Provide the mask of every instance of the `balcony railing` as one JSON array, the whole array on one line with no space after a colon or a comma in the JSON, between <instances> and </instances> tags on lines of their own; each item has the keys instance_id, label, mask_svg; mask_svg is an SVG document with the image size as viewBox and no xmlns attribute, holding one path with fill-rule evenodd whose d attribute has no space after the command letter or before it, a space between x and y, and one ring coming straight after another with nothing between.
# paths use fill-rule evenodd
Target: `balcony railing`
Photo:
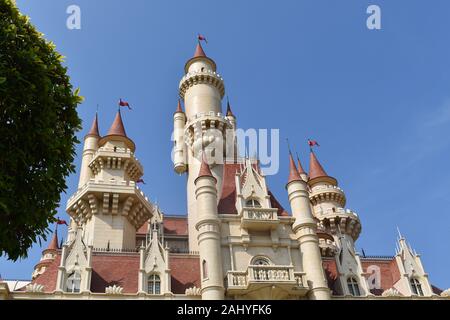
<instances>
[{"instance_id":1,"label":"balcony railing","mask_svg":"<svg viewBox=\"0 0 450 320\"><path fill-rule=\"evenodd\" d=\"M244 207L242 211L242 217L241 221L242 227L246 228L255 229L271 229L275 228L279 221L277 214L277 209L258 208L254 208Z\"/></svg>"},{"instance_id":2,"label":"balcony railing","mask_svg":"<svg viewBox=\"0 0 450 320\"><path fill-rule=\"evenodd\" d=\"M292 289L306 289L305 279L303 273L298 272L294 272L294 268L291 266L261 265L249 265L246 271L228 271L228 290L245 290L251 287L256 287L262 284L270 284L287 285Z\"/></svg>"}]
</instances>

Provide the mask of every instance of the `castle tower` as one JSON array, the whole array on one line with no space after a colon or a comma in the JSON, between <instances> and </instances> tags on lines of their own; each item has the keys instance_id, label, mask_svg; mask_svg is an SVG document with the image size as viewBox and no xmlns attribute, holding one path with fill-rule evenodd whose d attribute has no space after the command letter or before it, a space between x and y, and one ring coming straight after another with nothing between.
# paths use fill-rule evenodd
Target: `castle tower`
<instances>
[{"instance_id":1,"label":"castle tower","mask_svg":"<svg viewBox=\"0 0 450 320\"><path fill-rule=\"evenodd\" d=\"M137 187L136 182L143 174L143 167L135 156L135 144L126 134L121 114L119 110L106 136L99 138L97 120L94 120L94 124L85 141L85 146L84 150L95 150L90 146L86 145L98 143L94 153L88 157L87 153L83 152L83 160L86 167L85 174L79 177L87 180L82 186L68 201L66 210L73 220L71 224L71 232L82 226L83 240L87 245L91 245L95 248L126 249L134 249L136 245L136 230L152 216L153 206L141 190ZM69 242L75 240L73 235L68 238Z\"/></svg>"},{"instance_id":2,"label":"castle tower","mask_svg":"<svg viewBox=\"0 0 450 320\"><path fill-rule=\"evenodd\" d=\"M326 300L330 298L330 293L322 266L321 252L319 246L319 241L316 232L317 225L311 212L310 201L309 201L307 184L300 176L299 172L295 165L292 155L290 153L290 169L288 182L286 187L293 217L296 218L292 228L298 240L302 256L303 267L310 290L308 294L310 299Z\"/></svg>"},{"instance_id":3,"label":"castle tower","mask_svg":"<svg viewBox=\"0 0 450 320\"><path fill-rule=\"evenodd\" d=\"M223 163L226 156L225 151L226 130L232 128L230 121L222 114L221 101L225 93L224 82L220 75L216 72L216 63L206 55L199 42L194 55L185 65L185 74L179 85L179 95L184 101L186 122L184 126L184 141L186 154L184 155L186 163L188 176L187 187L188 220L189 230L189 244L190 250L197 251L199 247L198 243L196 226L198 217L195 193L195 181L201 165L201 153L205 152L211 167L210 169L217 182L216 186L218 194L221 195L223 172ZM179 112L174 116L175 128L180 133L183 120ZM176 162L175 167L176 172L183 172L183 163ZM181 149L180 142L176 141L177 146ZM176 161L181 160L183 157L177 156ZM175 155L180 155L181 151L176 151Z\"/></svg>"},{"instance_id":4,"label":"castle tower","mask_svg":"<svg viewBox=\"0 0 450 320\"><path fill-rule=\"evenodd\" d=\"M336 237L340 234L350 241L352 248L361 231L361 224L358 215L351 210L345 209L346 199L344 191L338 187L338 181L326 173L313 151L311 151L310 156L309 179L308 184L311 189L310 196L310 200L313 207L314 216Z\"/></svg>"},{"instance_id":5,"label":"castle tower","mask_svg":"<svg viewBox=\"0 0 450 320\"><path fill-rule=\"evenodd\" d=\"M84 138L84 144L83 149L81 166L79 182L78 188L81 188L92 176L92 172L89 168L89 164L91 161L95 152L98 150L98 144L100 137L98 126L98 117L97 112L90 129L86 136Z\"/></svg>"},{"instance_id":6,"label":"castle tower","mask_svg":"<svg viewBox=\"0 0 450 320\"><path fill-rule=\"evenodd\" d=\"M360 258L355 249L355 243L361 231L361 224L358 215L349 209L345 209L346 197L342 189L338 187L338 181L326 173L313 151L310 152L310 163L308 184L311 190L309 195L315 217L319 220L319 225L323 228L322 233L327 233L332 235L337 248L335 257L338 274L338 283L340 288L341 294L349 296L364 296L371 295L368 283L365 277Z\"/></svg>"},{"instance_id":7,"label":"castle tower","mask_svg":"<svg viewBox=\"0 0 450 320\"><path fill-rule=\"evenodd\" d=\"M224 292L221 245L220 226L220 221L217 210L217 190L216 185L217 181L210 169L205 156L203 155L200 169L197 177L194 182L195 184L195 195L197 202L197 212L198 216L196 226L198 233L198 240L201 268L201 287L202 299L209 300L224 300Z\"/></svg>"},{"instance_id":8,"label":"castle tower","mask_svg":"<svg viewBox=\"0 0 450 320\"><path fill-rule=\"evenodd\" d=\"M34 270L32 274L32 279L34 279L39 275L45 272L47 267L51 264L56 257L57 256L57 252L60 248L59 247L58 241L57 230L54 231L51 241L49 243L48 247L44 250L43 250L41 258L38 264L36 265Z\"/></svg>"}]
</instances>

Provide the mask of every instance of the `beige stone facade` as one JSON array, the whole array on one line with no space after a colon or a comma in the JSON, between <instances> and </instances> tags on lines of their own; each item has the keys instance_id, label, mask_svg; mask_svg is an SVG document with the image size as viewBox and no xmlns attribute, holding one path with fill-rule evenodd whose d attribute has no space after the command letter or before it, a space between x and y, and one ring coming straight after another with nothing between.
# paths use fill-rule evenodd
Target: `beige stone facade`
<instances>
[{"instance_id":1,"label":"beige stone facade","mask_svg":"<svg viewBox=\"0 0 450 320\"><path fill-rule=\"evenodd\" d=\"M222 111L225 85L214 61L205 54L199 43L195 55L185 64L185 73L179 84L179 92L185 111L180 101L174 115L174 169L177 174L186 174L187 216L168 216L140 190L138 184L145 170L136 157L136 145L126 134L120 110L106 136L99 134L97 117L85 138L78 189L67 202L67 212L71 218L67 240L60 249L56 236L52 246L44 250L42 259L36 266L31 283L20 290L10 290L5 283L0 282L0 299L231 299L449 299L448 290L442 291L431 285L419 256L408 245L401 234L396 256L379 257L361 256L354 247L362 229L359 215L346 208L347 199L337 180L326 173L313 152L310 156L309 173L305 172L299 161L296 166L291 154L284 163L289 164L290 174L286 181L286 195L290 206L289 210L283 208L272 193L257 161L248 157L238 158L234 136L226 132L236 130L236 118L229 105L225 115Z\"/></svg>"}]
</instances>

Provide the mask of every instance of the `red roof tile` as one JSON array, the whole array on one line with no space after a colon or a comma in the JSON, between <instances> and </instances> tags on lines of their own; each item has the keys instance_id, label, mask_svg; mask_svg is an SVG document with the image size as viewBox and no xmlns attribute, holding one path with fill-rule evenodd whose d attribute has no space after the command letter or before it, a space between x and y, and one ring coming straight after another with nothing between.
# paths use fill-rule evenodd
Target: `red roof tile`
<instances>
[{"instance_id":1,"label":"red roof tile","mask_svg":"<svg viewBox=\"0 0 450 320\"><path fill-rule=\"evenodd\" d=\"M200 43L197 43L197 46L194 54L194 58L199 57L206 57L206 55Z\"/></svg>"},{"instance_id":2,"label":"red roof tile","mask_svg":"<svg viewBox=\"0 0 450 320\"><path fill-rule=\"evenodd\" d=\"M87 135L100 136L98 126L98 116L96 112L93 122L89 131Z\"/></svg>"},{"instance_id":3,"label":"red roof tile","mask_svg":"<svg viewBox=\"0 0 450 320\"><path fill-rule=\"evenodd\" d=\"M303 181L300 176L296 166L295 165L291 152L289 155L289 171L288 184L294 181Z\"/></svg>"},{"instance_id":4,"label":"red roof tile","mask_svg":"<svg viewBox=\"0 0 450 320\"><path fill-rule=\"evenodd\" d=\"M188 234L188 221L186 216L184 217L176 217L164 216L164 234L170 235L174 235L187 236Z\"/></svg>"},{"instance_id":5,"label":"red roof tile","mask_svg":"<svg viewBox=\"0 0 450 320\"><path fill-rule=\"evenodd\" d=\"M55 250L59 249L58 239L57 232L55 231L51 240L46 250Z\"/></svg>"},{"instance_id":6,"label":"red roof tile","mask_svg":"<svg viewBox=\"0 0 450 320\"><path fill-rule=\"evenodd\" d=\"M120 136L127 137L126 133L122 119L120 110L118 110L116 114L115 118L107 134L108 135L115 135Z\"/></svg>"},{"instance_id":7,"label":"red roof tile","mask_svg":"<svg viewBox=\"0 0 450 320\"><path fill-rule=\"evenodd\" d=\"M178 99L177 109L176 109L175 113L183 113L183 111L181 105L180 99Z\"/></svg>"},{"instance_id":8,"label":"red roof tile","mask_svg":"<svg viewBox=\"0 0 450 320\"><path fill-rule=\"evenodd\" d=\"M138 281L139 259L140 257L138 253L132 254L112 254L94 253L92 259L92 266L91 289L92 292L104 293L106 287L115 285L123 287L123 293L137 293L138 289Z\"/></svg>"},{"instance_id":9,"label":"red roof tile","mask_svg":"<svg viewBox=\"0 0 450 320\"><path fill-rule=\"evenodd\" d=\"M314 152L311 151L310 154L310 159L309 174L309 178L312 179L319 177L329 176L327 174L319 162L314 153Z\"/></svg>"},{"instance_id":10,"label":"red roof tile","mask_svg":"<svg viewBox=\"0 0 450 320\"><path fill-rule=\"evenodd\" d=\"M197 177L197 179L201 177L213 177L209 166L207 162L206 157L204 153L202 153L202 159L200 168L199 173Z\"/></svg>"},{"instance_id":11,"label":"red roof tile","mask_svg":"<svg viewBox=\"0 0 450 320\"><path fill-rule=\"evenodd\" d=\"M186 255L171 254L169 257L169 267L171 271L171 282L172 292L176 294L184 294L186 289L195 286L199 288L201 287L200 276L200 264L199 257L195 255Z\"/></svg>"}]
</instances>

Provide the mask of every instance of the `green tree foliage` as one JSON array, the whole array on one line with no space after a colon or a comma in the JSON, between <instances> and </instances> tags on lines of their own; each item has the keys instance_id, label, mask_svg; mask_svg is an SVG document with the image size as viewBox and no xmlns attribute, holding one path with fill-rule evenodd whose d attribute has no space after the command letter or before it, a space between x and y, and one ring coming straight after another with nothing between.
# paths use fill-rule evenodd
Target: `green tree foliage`
<instances>
[{"instance_id":1,"label":"green tree foliage","mask_svg":"<svg viewBox=\"0 0 450 320\"><path fill-rule=\"evenodd\" d=\"M63 57L55 51L55 46L44 39L42 34L33 27L26 16L22 16L12 0L0 0L0 226L0 256L5 254L12 260L27 256L27 251L35 241L45 240L49 230L49 224L55 221L54 217L60 200L60 193L66 189L65 179L74 169L75 145L79 142L74 134L81 128L81 122L75 109L82 99L70 83L66 68L62 65Z\"/></svg>"}]
</instances>

